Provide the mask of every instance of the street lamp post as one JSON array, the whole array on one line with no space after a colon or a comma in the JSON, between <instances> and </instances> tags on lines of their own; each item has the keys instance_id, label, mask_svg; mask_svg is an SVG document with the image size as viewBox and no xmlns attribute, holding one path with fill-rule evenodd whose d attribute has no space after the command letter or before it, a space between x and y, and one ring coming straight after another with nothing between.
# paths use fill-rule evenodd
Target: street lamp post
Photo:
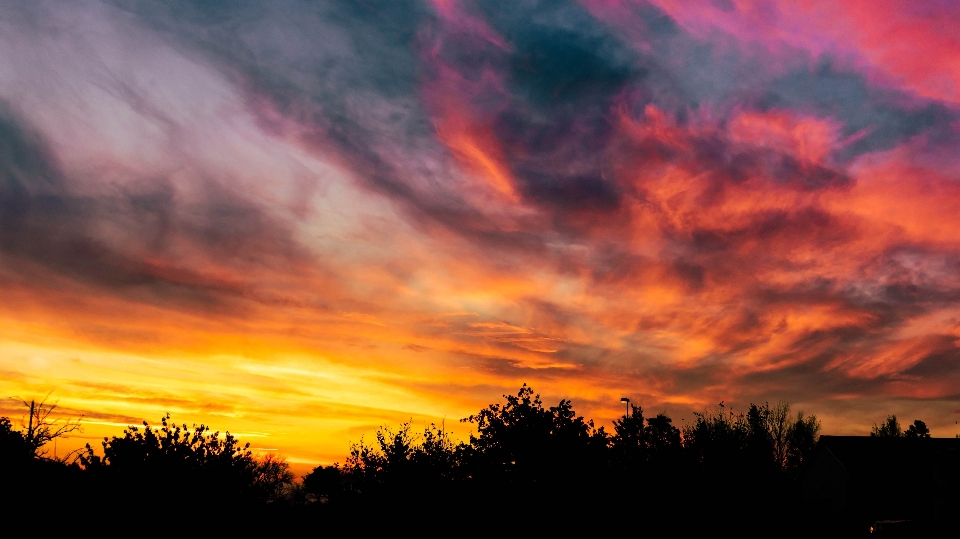
<instances>
[{"instance_id":1,"label":"street lamp post","mask_svg":"<svg viewBox=\"0 0 960 539\"><path fill-rule=\"evenodd\" d=\"M625 397L622 397L620 402L626 405L625 412L625 419L630 417L629 416L629 407L630 399Z\"/></svg>"}]
</instances>

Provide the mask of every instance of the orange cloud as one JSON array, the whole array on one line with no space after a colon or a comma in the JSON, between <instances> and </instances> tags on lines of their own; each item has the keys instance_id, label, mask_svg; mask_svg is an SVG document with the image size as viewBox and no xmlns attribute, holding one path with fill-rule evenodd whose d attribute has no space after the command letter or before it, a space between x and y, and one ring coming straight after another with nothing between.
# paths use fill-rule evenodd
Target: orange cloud
<instances>
[{"instance_id":1,"label":"orange cloud","mask_svg":"<svg viewBox=\"0 0 960 539\"><path fill-rule=\"evenodd\" d=\"M960 325L957 127L953 60L935 61L953 47L945 10L849 2L828 18L823 3L653 2L519 3L503 9L439 0L422 12L371 13L364 4L332 6L332 14L225 11L230 28L251 28L251 35L233 42L194 20L169 21L171 36L157 37L148 55L126 41L128 14L100 21L115 32L88 31L93 59L48 57L46 50L74 50L51 36L11 32L41 70L22 69L0 98L18 106L0 109L0 393L28 398L53 390L67 413L88 415L88 437L119 433L120 425L172 413L177 422L201 422L238 433L303 465L342 459L352 441L386 423L444 421L463 437L468 431L456 421L528 381L549 401L572 397L579 413L603 423L619 416L621 395L680 421L705 404L785 399L821 417L833 432L860 433L888 413L920 413L942 435L956 410ZM900 50L878 39L885 34L909 36Z\"/></svg>"}]
</instances>

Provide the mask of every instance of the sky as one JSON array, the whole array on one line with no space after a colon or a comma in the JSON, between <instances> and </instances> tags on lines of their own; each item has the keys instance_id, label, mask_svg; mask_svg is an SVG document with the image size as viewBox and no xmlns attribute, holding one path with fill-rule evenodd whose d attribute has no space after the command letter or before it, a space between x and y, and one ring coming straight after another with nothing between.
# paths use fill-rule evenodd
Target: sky
<instances>
[{"instance_id":1,"label":"sky","mask_svg":"<svg viewBox=\"0 0 960 539\"><path fill-rule=\"evenodd\" d=\"M935 437L960 433L960 47L960 5L950 1L567 0L137 1L27 1L0 5L0 396L55 401L63 417L84 416L85 430L63 444L89 443L169 412L175 421L229 430L260 451L278 451L299 467L344 460L350 445L384 425L441 423L462 440L471 430L460 419L528 383L550 403L570 398L579 413L609 427L626 395L648 413L666 412L681 426L706 407L783 401L820 419L827 434L865 434L889 414L926 421ZM21 416L20 400L4 398L0 415Z\"/></svg>"}]
</instances>

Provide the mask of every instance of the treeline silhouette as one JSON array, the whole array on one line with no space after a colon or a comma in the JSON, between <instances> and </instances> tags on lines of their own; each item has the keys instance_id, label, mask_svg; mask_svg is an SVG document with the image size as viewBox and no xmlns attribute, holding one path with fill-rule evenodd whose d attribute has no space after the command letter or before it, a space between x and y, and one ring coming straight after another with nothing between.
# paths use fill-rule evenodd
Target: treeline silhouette
<instances>
[{"instance_id":1,"label":"treeline silhouette","mask_svg":"<svg viewBox=\"0 0 960 539\"><path fill-rule=\"evenodd\" d=\"M413 511L429 506L444 511L490 511L506 523L521 518L552 526L581 527L600 518L626 514L662 525L674 524L687 530L737 527L761 530L794 517L787 508L796 502L796 483L805 462L813 455L820 426L814 416L790 415L789 405L751 405L746 413L736 413L723 408L696 414L693 424L679 428L663 413L647 419L641 407L631 406L629 415L614 421L612 433L577 415L568 399L548 408L526 384L514 395L504 395L505 403L491 405L462 421L474 424L478 432L466 442L454 444L443 429L432 425L416 434L410 422L396 430L381 427L373 444L357 443L344 463L315 469L303 479L303 490L311 498L346 511L371 506ZM770 496L777 499L783 510L755 510L766 505L758 500ZM651 526L638 520L636 526Z\"/></svg>"},{"instance_id":2,"label":"treeline silhouette","mask_svg":"<svg viewBox=\"0 0 960 539\"><path fill-rule=\"evenodd\" d=\"M283 458L258 456L229 433L222 436L205 426L175 425L167 414L158 426L128 427L120 437L104 438L99 452L89 445L80 453L54 459L43 453L42 445L51 439L53 423L32 408L29 422L17 430L9 418L0 418L0 452L9 504L27 509L40 500L58 499L64 507L154 516L179 511L210 516L232 515L230 522L282 524L309 521L361 523L364 518L420 516L434 523L448 520L493 528L508 528L520 518L532 527L572 530L602 526L611 519L639 530L671 529L685 535L734 529L747 532L789 535L829 525L822 513L801 503L797 484L815 452L820 425L815 416L792 412L786 403L752 405L743 413L722 406L695 414L693 422L678 428L665 413L646 418L641 407L630 406L630 413L615 421L611 432L576 414L569 399L547 407L527 385L462 421L477 428L467 441L456 443L443 426L430 425L419 432L410 421L396 428L381 427L372 443L354 443L345 462L316 468L297 482ZM874 436L904 436L894 415L874 430ZM917 420L906 435L930 436L923 422Z\"/></svg>"}]
</instances>

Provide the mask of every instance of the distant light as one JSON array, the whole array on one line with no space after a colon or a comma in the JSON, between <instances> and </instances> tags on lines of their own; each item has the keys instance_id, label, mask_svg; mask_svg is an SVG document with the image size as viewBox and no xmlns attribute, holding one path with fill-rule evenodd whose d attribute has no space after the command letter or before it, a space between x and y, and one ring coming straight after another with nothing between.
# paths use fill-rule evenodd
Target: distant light
<instances>
[{"instance_id":1,"label":"distant light","mask_svg":"<svg viewBox=\"0 0 960 539\"><path fill-rule=\"evenodd\" d=\"M622 397L620 401L620 402L625 404L630 402L630 399L625 397Z\"/></svg>"}]
</instances>

